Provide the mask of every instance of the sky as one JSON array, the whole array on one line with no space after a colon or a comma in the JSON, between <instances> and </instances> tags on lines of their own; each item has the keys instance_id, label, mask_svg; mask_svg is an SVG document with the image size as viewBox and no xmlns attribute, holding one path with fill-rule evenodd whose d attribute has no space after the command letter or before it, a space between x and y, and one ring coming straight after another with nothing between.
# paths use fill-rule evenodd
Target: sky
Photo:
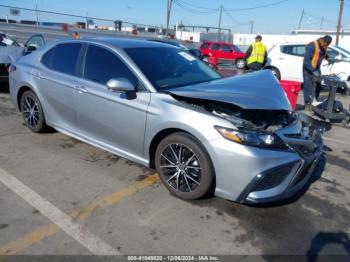
<instances>
[{"instance_id":1,"label":"sky","mask_svg":"<svg viewBox=\"0 0 350 262\"><path fill-rule=\"evenodd\" d=\"M196 25L211 26L218 27L220 5L225 10L222 15L222 28L229 28L235 33L249 33L251 29L251 21L254 21L253 33L289 33L293 30L298 28L298 26L303 8L305 12L302 22L301 29L321 29L335 29L339 10L339 0L286 0L279 4L265 8L235 11L228 11L228 10L254 7L272 3L280 2L282 0L174 0L170 24L174 26L176 22L181 22L185 25ZM39 10L46 10L69 13L78 15L127 21L138 23L161 26L165 27L166 23L166 6L167 0L99 0L97 1L85 0L0 0L0 5L8 5L35 9L36 3ZM62 22L71 22L69 21L61 21L68 18L53 15L39 14L39 21ZM350 27L350 0L345 0L343 22L345 28ZM21 19L28 19L35 20L35 16L33 12L21 11ZM9 14L9 8L0 7L0 17L2 18Z\"/></svg>"}]
</instances>

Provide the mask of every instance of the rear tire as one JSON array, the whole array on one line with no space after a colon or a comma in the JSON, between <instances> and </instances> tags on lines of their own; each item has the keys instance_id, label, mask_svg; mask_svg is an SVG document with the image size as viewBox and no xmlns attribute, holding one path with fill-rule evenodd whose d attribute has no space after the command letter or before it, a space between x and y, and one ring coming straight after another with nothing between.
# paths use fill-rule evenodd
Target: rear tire
<instances>
[{"instance_id":1,"label":"rear tire","mask_svg":"<svg viewBox=\"0 0 350 262\"><path fill-rule=\"evenodd\" d=\"M239 69L245 69L246 65L246 63L244 59L240 58L241 59L237 59L235 62L236 68Z\"/></svg>"},{"instance_id":2,"label":"rear tire","mask_svg":"<svg viewBox=\"0 0 350 262\"><path fill-rule=\"evenodd\" d=\"M279 80L281 80L281 74L279 70L276 68L274 67L270 67L266 69L268 69L271 70L273 75Z\"/></svg>"},{"instance_id":3,"label":"rear tire","mask_svg":"<svg viewBox=\"0 0 350 262\"><path fill-rule=\"evenodd\" d=\"M180 132L170 135L162 140L158 146L155 155L155 163L156 169L163 183L172 194L179 198L186 200L192 200L201 198L207 195L213 187L214 183L214 169L210 158L204 147L192 136L186 133Z\"/></svg>"},{"instance_id":4,"label":"rear tire","mask_svg":"<svg viewBox=\"0 0 350 262\"><path fill-rule=\"evenodd\" d=\"M21 111L23 119L26 125L32 132L37 133L41 133L46 131L48 127L47 126L45 121L44 114L41 104L38 98L34 92L30 90L25 92L24 92L21 98L20 103Z\"/></svg>"}]
</instances>

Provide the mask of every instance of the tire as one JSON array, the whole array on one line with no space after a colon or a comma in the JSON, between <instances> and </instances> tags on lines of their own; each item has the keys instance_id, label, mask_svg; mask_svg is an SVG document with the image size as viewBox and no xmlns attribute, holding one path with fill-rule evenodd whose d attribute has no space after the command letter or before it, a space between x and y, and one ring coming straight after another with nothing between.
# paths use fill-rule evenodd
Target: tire
<instances>
[{"instance_id":1,"label":"tire","mask_svg":"<svg viewBox=\"0 0 350 262\"><path fill-rule=\"evenodd\" d=\"M163 183L172 194L180 199L189 200L199 199L211 193L214 183L214 169L210 158L204 147L197 140L187 133L179 132L170 135L162 140L158 146L155 155L155 163L156 169ZM179 164L179 154L181 159Z\"/></svg>"},{"instance_id":2,"label":"tire","mask_svg":"<svg viewBox=\"0 0 350 262\"><path fill-rule=\"evenodd\" d=\"M21 98L20 102L20 106L23 119L26 125L32 132L37 133L41 133L46 131L48 127L47 126L45 121L44 114L41 104L38 98L34 92L29 90L29 91L24 92Z\"/></svg>"},{"instance_id":3,"label":"tire","mask_svg":"<svg viewBox=\"0 0 350 262\"><path fill-rule=\"evenodd\" d=\"M206 63L209 63L208 58L209 57L205 55L201 57L201 60Z\"/></svg>"},{"instance_id":4,"label":"tire","mask_svg":"<svg viewBox=\"0 0 350 262\"><path fill-rule=\"evenodd\" d=\"M245 69L246 65L246 63L244 59L240 58L241 59L237 59L235 62L236 68L239 69Z\"/></svg>"},{"instance_id":5,"label":"tire","mask_svg":"<svg viewBox=\"0 0 350 262\"><path fill-rule=\"evenodd\" d=\"M271 70L274 76L279 80L281 80L281 76L280 72L277 68L273 67L271 67L267 68L267 69Z\"/></svg>"}]
</instances>

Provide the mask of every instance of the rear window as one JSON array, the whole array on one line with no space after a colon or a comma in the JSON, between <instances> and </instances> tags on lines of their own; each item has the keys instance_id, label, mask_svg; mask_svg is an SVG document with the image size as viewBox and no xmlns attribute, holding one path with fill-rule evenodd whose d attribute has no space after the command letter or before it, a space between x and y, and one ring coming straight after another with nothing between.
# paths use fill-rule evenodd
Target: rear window
<instances>
[{"instance_id":1,"label":"rear window","mask_svg":"<svg viewBox=\"0 0 350 262\"><path fill-rule=\"evenodd\" d=\"M281 52L285 54L296 56L300 56L303 57L305 53L306 46L304 45L288 45L284 46L281 46Z\"/></svg>"},{"instance_id":2,"label":"rear window","mask_svg":"<svg viewBox=\"0 0 350 262\"><path fill-rule=\"evenodd\" d=\"M53 49L53 53L51 59L51 64L50 68L53 70L72 75L74 75L76 70L76 66L80 50L82 45L79 43L71 43L67 44L62 44L58 45Z\"/></svg>"}]
</instances>

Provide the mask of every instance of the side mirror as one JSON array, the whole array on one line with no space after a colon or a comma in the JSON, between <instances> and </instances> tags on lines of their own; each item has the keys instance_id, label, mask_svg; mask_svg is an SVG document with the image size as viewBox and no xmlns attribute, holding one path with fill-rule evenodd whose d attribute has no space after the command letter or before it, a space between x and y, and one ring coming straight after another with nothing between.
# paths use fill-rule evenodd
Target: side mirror
<instances>
[{"instance_id":1,"label":"side mirror","mask_svg":"<svg viewBox=\"0 0 350 262\"><path fill-rule=\"evenodd\" d=\"M38 49L37 48L37 47L33 45L30 45L26 47L26 48L28 52L32 52Z\"/></svg>"},{"instance_id":2,"label":"side mirror","mask_svg":"<svg viewBox=\"0 0 350 262\"><path fill-rule=\"evenodd\" d=\"M125 78L113 78L108 81L106 85L109 91L114 92L125 92L123 93L131 92L135 91L135 88L129 80Z\"/></svg>"}]
</instances>

